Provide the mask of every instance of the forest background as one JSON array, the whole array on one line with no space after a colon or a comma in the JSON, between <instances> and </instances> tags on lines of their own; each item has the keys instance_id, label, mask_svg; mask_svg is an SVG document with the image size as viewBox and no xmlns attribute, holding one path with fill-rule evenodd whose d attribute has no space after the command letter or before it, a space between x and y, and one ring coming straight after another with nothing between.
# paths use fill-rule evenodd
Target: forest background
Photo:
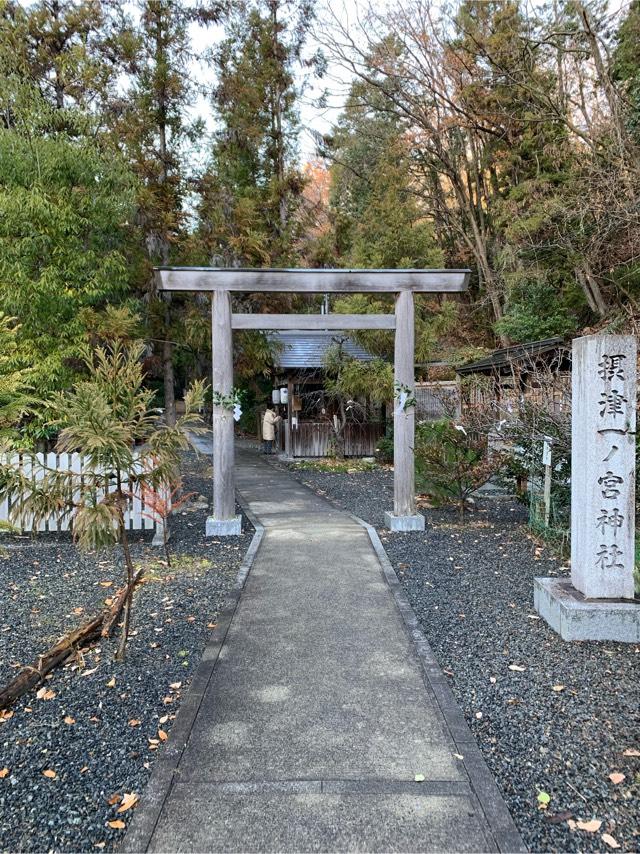
<instances>
[{"instance_id":1,"label":"forest background","mask_svg":"<svg viewBox=\"0 0 640 854\"><path fill-rule=\"evenodd\" d=\"M471 290L463 297L420 297L417 306L417 362L460 364L495 347L560 335L571 338L585 330L636 331L640 283L640 2L560 0L545 2L392 0L384 6L317 7L312 0L135 0L41 0L31 3L0 0L0 405L24 388L42 397L70 386L83 370L83 346L110 325L146 339L145 368L169 423L175 422L175 400L193 378L210 376L210 324L208 299L155 292L153 265L273 267L470 267ZM274 344L260 332L235 335L236 382L258 393L273 362ZM237 297L244 311L319 311L319 298L261 294ZM358 295L333 299L333 309L351 312L388 311L384 298ZM319 116L336 98L348 82L337 120L309 125L310 102ZM378 355L388 356L392 345L386 334L367 334L365 344ZM45 429L36 411L25 423L26 436L37 442Z\"/></svg>"}]
</instances>

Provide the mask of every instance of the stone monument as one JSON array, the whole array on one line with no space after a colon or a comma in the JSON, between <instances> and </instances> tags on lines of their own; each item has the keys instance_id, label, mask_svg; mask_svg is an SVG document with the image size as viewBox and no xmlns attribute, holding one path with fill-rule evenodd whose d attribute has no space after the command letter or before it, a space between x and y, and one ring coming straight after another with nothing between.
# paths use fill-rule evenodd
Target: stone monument
<instances>
[{"instance_id":1,"label":"stone monument","mask_svg":"<svg viewBox=\"0 0 640 854\"><path fill-rule=\"evenodd\" d=\"M640 603L634 601L637 342L634 336L593 335L574 339L572 354L572 462L571 485L571 581L552 578L537 578L534 582L535 608L565 640L591 640L640 641Z\"/></svg>"}]
</instances>

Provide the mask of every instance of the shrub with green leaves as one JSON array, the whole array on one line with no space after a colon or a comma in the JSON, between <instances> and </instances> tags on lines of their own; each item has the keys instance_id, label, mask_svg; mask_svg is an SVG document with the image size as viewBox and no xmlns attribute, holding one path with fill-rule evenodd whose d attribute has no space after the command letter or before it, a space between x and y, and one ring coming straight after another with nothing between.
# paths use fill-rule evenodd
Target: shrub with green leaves
<instances>
[{"instance_id":1,"label":"shrub with green leaves","mask_svg":"<svg viewBox=\"0 0 640 854\"><path fill-rule=\"evenodd\" d=\"M418 487L429 495L437 505L457 504L460 517L464 518L467 501L472 493L486 482L501 467L501 456L495 453L489 454L487 436L476 432L467 431L463 426L452 421L421 422L416 428L415 447L415 458Z\"/></svg>"}]
</instances>

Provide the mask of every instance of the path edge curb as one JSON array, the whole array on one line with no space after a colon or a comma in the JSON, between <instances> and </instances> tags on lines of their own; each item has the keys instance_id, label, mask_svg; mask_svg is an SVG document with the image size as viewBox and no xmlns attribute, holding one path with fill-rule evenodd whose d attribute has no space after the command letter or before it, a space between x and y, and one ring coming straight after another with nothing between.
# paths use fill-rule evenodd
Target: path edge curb
<instances>
[{"instance_id":1,"label":"path edge curb","mask_svg":"<svg viewBox=\"0 0 640 854\"><path fill-rule=\"evenodd\" d=\"M264 528L251 511L243 497L236 491L237 502L254 529L254 533L240 566L233 586L229 592L219 613L216 628L211 632L186 694L181 704L170 732L170 738L155 762L149 779L142 793L140 805L137 809L122 841L116 845L114 850L123 854L136 854L147 851L150 844L166 800L172 788L174 776L186 746L205 693L216 666L220 651L224 643L264 535Z\"/></svg>"},{"instance_id":2,"label":"path edge curb","mask_svg":"<svg viewBox=\"0 0 640 854\"><path fill-rule=\"evenodd\" d=\"M498 851L507 854L527 854L527 849L473 735L447 682L400 581L379 537L376 528L354 514L349 514L351 518L366 530L404 623L405 628L420 662L425 686L434 698L456 749L464 757L462 761L472 787Z\"/></svg>"}]
</instances>

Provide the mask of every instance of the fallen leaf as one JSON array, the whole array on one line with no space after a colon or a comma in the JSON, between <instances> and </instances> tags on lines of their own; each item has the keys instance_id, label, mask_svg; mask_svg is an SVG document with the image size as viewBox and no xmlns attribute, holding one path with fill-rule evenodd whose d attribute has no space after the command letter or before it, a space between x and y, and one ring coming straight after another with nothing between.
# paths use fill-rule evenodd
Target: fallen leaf
<instances>
[{"instance_id":1,"label":"fallen leaf","mask_svg":"<svg viewBox=\"0 0 640 854\"><path fill-rule=\"evenodd\" d=\"M509 665L508 669L512 671L519 672L525 672L526 668L522 666L513 664Z\"/></svg>"},{"instance_id":2,"label":"fallen leaf","mask_svg":"<svg viewBox=\"0 0 640 854\"><path fill-rule=\"evenodd\" d=\"M591 833L595 833L602 826L602 820L593 819L589 821L583 821L577 820L576 825L577 829L585 831Z\"/></svg>"},{"instance_id":3,"label":"fallen leaf","mask_svg":"<svg viewBox=\"0 0 640 854\"><path fill-rule=\"evenodd\" d=\"M620 845L614 837L607 833L603 833L601 838L607 845L613 849L619 849Z\"/></svg>"},{"instance_id":4,"label":"fallen leaf","mask_svg":"<svg viewBox=\"0 0 640 854\"><path fill-rule=\"evenodd\" d=\"M618 772L614 772L609 774L609 778L614 785L617 785L625 780L625 774Z\"/></svg>"},{"instance_id":5,"label":"fallen leaf","mask_svg":"<svg viewBox=\"0 0 640 854\"><path fill-rule=\"evenodd\" d=\"M0 711L0 721L4 721L8 720L14 716L14 711L7 710L4 710Z\"/></svg>"},{"instance_id":6,"label":"fallen leaf","mask_svg":"<svg viewBox=\"0 0 640 854\"><path fill-rule=\"evenodd\" d=\"M160 741L164 742L168 739L168 735L164 730L160 729L159 729L157 734Z\"/></svg>"},{"instance_id":7,"label":"fallen leaf","mask_svg":"<svg viewBox=\"0 0 640 854\"><path fill-rule=\"evenodd\" d=\"M116 681L115 677L111 677L113 678L107 682L106 685L107 687L111 688L115 688L116 686Z\"/></svg>"},{"instance_id":8,"label":"fallen leaf","mask_svg":"<svg viewBox=\"0 0 640 854\"><path fill-rule=\"evenodd\" d=\"M476 719L480 719L483 717L483 713L479 711L475 713L475 715Z\"/></svg>"},{"instance_id":9,"label":"fallen leaf","mask_svg":"<svg viewBox=\"0 0 640 854\"><path fill-rule=\"evenodd\" d=\"M217 623L211 622L207 624L207 628L211 629L215 629L217 627Z\"/></svg>"},{"instance_id":10,"label":"fallen leaf","mask_svg":"<svg viewBox=\"0 0 640 854\"><path fill-rule=\"evenodd\" d=\"M107 801L108 805L112 806L119 802L121 799L121 795L118 793L114 793Z\"/></svg>"},{"instance_id":11,"label":"fallen leaf","mask_svg":"<svg viewBox=\"0 0 640 854\"><path fill-rule=\"evenodd\" d=\"M141 721L137 719L130 719L128 722L129 726L134 727L141 725Z\"/></svg>"},{"instance_id":12,"label":"fallen leaf","mask_svg":"<svg viewBox=\"0 0 640 854\"><path fill-rule=\"evenodd\" d=\"M125 793L122 798L121 804L116 813L123 813L127 811L131 808L136 805L139 799L139 795L135 793Z\"/></svg>"},{"instance_id":13,"label":"fallen leaf","mask_svg":"<svg viewBox=\"0 0 640 854\"><path fill-rule=\"evenodd\" d=\"M183 682L177 681L179 682L170 683L169 687L173 690L177 690L181 687L182 683Z\"/></svg>"},{"instance_id":14,"label":"fallen leaf","mask_svg":"<svg viewBox=\"0 0 640 854\"><path fill-rule=\"evenodd\" d=\"M115 819L117 820L107 821L108 826L114 829L123 829L126 827L125 822L119 819Z\"/></svg>"},{"instance_id":15,"label":"fallen leaf","mask_svg":"<svg viewBox=\"0 0 640 854\"><path fill-rule=\"evenodd\" d=\"M86 773L89 769L89 767L87 766L83 766L80 770L80 772L81 774Z\"/></svg>"},{"instance_id":16,"label":"fallen leaf","mask_svg":"<svg viewBox=\"0 0 640 854\"><path fill-rule=\"evenodd\" d=\"M85 677L94 673L98 670L98 667L96 667L91 669L82 671L79 675L81 676L79 677Z\"/></svg>"},{"instance_id":17,"label":"fallen leaf","mask_svg":"<svg viewBox=\"0 0 640 854\"><path fill-rule=\"evenodd\" d=\"M455 753L453 754L454 758L455 758L459 760L463 760L464 758L463 754Z\"/></svg>"},{"instance_id":18,"label":"fallen leaf","mask_svg":"<svg viewBox=\"0 0 640 854\"><path fill-rule=\"evenodd\" d=\"M162 724L166 723L169 719L169 715L165 715L159 718L159 723Z\"/></svg>"},{"instance_id":19,"label":"fallen leaf","mask_svg":"<svg viewBox=\"0 0 640 854\"><path fill-rule=\"evenodd\" d=\"M72 725L76 723L76 721L72 716L68 715L64 717L64 722L69 725Z\"/></svg>"},{"instance_id":20,"label":"fallen leaf","mask_svg":"<svg viewBox=\"0 0 640 854\"><path fill-rule=\"evenodd\" d=\"M55 771L51 769L47 769L42 772L43 776L44 776L50 779L53 779L57 777L57 775Z\"/></svg>"},{"instance_id":21,"label":"fallen leaf","mask_svg":"<svg viewBox=\"0 0 640 854\"><path fill-rule=\"evenodd\" d=\"M425 778L424 774L416 774L414 777L414 781L417 782L424 782Z\"/></svg>"},{"instance_id":22,"label":"fallen leaf","mask_svg":"<svg viewBox=\"0 0 640 854\"><path fill-rule=\"evenodd\" d=\"M492 684L496 684L497 680L497 678L493 676L492 675L489 679L490 683Z\"/></svg>"},{"instance_id":23,"label":"fallen leaf","mask_svg":"<svg viewBox=\"0 0 640 854\"><path fill-rule=\"evenodd\" d=\"M623 753L624 756L633 757L640 757L640 752L639 750L628 748L630 749L626 749Z\"/></svg>"},{"instance_id":24,"label":"fallen leaf","mask_svg":"<svg viewBox=\"0 0 640 854\"><path fill-rule=\"evenodd\" d=\"M105 847L106 843L103 841L102 841L94 844L94 848L95 847L102 849Z\"/></svg>"},{"instance_id":25,"label":"fallen leaf","mask_svg":"<svg viewBox=\"0 0 640 854\"><path fill-rule=\"evenodd\" d=\"M101 587L106 588L108 588L112 586L113 582L111 581L103 581L99 583Z\"/></svg>"},{"instance_id":26,"label":"fallen leaf","mask_svg":"<svg viewBox=\"0 0 640 854\"><path fill-rule=\"evenodd\" d=\"M36 693L36 697L39 699L49 700L55 698L56 694L55 692L42 686Z\"/></svg>"},{"instance_id":27,"label":"fallen leaf","mask_svg":"<svg viewBox=\"0 0 640 854\"><path fill-rule=\"evenodd\" d=\"M149 744L157 747L159 744L160 743L158 739L153 738L149 737L148 740Z\"/></svg>"},{"instance_id":28,"label":"fallen leaf","mask_svg":"<svg viewBox=\"0 0 640 854\"><path fill-rule=\"evenodd\" d=\"M0 779L2 779L6 777L10 773L9 768L5 767L1 769L0 770Z\"/></svg>"},{"instance_id":29,"label":"fallen leaf","mask_svg":"<svg viewBox=\"0 0 640 854\"><path fill-rule=\"evenodd\" d=\"M539 791L537 798L538 802L541 807L545 808L549 803L551 799L550 795L544 791Z\"/></svg>"}]
</instances>

